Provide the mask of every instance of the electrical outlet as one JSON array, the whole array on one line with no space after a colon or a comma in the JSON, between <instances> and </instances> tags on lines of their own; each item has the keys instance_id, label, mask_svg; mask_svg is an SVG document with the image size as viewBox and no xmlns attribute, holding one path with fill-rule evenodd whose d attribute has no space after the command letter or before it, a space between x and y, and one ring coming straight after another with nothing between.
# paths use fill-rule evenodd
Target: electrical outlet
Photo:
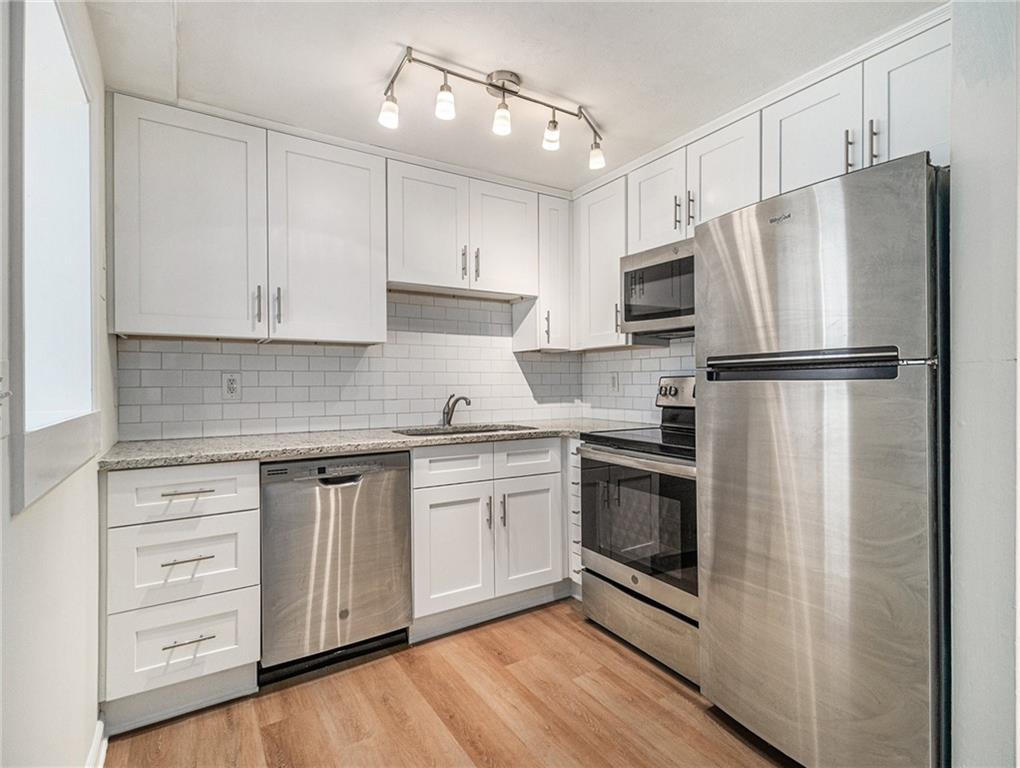
<instances>
[{"instance_id":1,"label":"electrical outlet","mask_svg":"<svg viewBox=\"0 0 1020 768\"><path fill-rule=\"evenodd\" d=\"M224 401L241 401L241 373L231 372L222 374L222 383L221 396Z\"/></svg>"}]
</instances>

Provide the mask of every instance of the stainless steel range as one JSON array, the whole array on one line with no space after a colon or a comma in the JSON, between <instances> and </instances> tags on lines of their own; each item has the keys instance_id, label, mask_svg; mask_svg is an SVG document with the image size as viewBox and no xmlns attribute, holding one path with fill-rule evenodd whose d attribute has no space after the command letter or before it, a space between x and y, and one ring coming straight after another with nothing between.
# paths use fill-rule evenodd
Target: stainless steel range
<instances>
[{"instance_id":1,"label":"stainless steel range","mask_svg":"<svg viewBox=\"0 0 1020 768\"><path fill-rule=\"evenodd\" d=\"M690 377L665 377L660 380L656 403L662 410L660 427L583 433L580 454L582 462L582 590L585 615L694 681L699 680L697 623L699 618L694 410L694 379Z\"/></svg>"}]
</instances>

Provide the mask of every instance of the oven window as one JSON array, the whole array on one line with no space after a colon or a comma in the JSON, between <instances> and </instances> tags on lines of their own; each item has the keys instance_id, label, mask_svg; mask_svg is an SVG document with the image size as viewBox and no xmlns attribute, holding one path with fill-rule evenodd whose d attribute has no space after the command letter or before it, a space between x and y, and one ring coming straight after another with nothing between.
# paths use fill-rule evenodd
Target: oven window
<instances>
[{"instance_id":1,"label":"oven window","mask_svg":"<svg viewBox=\"0 0 1020 768\"><path fill-rule=\"evenodd\" d=\"M685 257L625 272L624 319L629 322L694 315L694 257Z\"/></svg>"},{"instance_id":2,"label":"oven window","mask_svg":"<svg viewBox=\"0 0 1020 768\"><path fill-rule=\"evenodd\" d=\"M693 594L698 594L697 569L696 486L693 480L607 464L584 459L582 465L582 544L585 548Z\"/></svg>"}]
</instances>

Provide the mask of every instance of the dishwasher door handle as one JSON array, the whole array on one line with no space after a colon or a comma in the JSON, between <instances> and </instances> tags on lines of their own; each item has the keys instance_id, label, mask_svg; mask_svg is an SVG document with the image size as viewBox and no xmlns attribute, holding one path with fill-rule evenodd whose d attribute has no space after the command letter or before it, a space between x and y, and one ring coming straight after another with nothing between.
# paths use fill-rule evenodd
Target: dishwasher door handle
<instances>
[{"instance_id":1,"label":"dishwasher door handle","mask_svg":"<svg viewBox=\"0 0 1020 768\"><path fill-rule=\"evenodd\" d=\"M360 472L356 474L344 475L325 476L316 478L320 486L335 487L358 484L362 481L363 476Z\"/></svg>"}]
</instances>

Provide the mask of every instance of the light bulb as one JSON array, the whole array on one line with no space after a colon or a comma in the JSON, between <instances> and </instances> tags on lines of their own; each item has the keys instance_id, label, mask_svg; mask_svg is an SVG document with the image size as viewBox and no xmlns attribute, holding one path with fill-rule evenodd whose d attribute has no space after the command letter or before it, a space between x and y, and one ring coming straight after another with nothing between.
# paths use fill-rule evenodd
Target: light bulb
<instances>
[{"instance_id":1,"label":"light bulb","mask_svg":"<svg viewBox=\"0 0 1020 768\"><path fill-rule=\"evenodd\" d=\"M379 124L388 129L396 129L399 123L399 119L398 115L399 111L397 101L394 95L391 93L386 95L385 99L381 107L378 118Z\"/></svg>"},{"instance_id":2,"label":"light bulb","mask_svg":"<svg viewBox=\"0 0 1020 768\"><path fill-rule=\"evenodd\" d=\"M443 120L450 120L454 119L456 115L454 95L451 88L447 83L444 74L444 83L441 87L436 97L435 112L436 118Z\"/></svg>"},{"instance_id":3,"label":"light bulb","mask_svg":"<svg viewBox=\"0 0 1020 768\"><path fill-rule=\"evenodd\" d=\"M512 129L510 111L505 101L505 94L495 112L492 127L492 132L497 135L502 136L509 135Z\"/></svg>"},{"instance_id":4,"label":"light bulb","mask_svg":"<svg viewBox=\"0 0 1020 768\"><path fill-rule=\"evenodd\" d=\"M551 151L555 151L559 149L560 143L560 133L557 121L553 118L548 123L544 133L542 144L543 149Z\"/></svg>"},{"instance_id":5,"label":"light bulb","mask_svg":"<svg viewBox=\"0 0 1020 768\"><path fill-rule=\"evenodd\" d=\"M598 170L604 168L606 164L604 155L598 141L594 141L591 147L589 158L589 170Z\"/></svg>"}]
</instances>

